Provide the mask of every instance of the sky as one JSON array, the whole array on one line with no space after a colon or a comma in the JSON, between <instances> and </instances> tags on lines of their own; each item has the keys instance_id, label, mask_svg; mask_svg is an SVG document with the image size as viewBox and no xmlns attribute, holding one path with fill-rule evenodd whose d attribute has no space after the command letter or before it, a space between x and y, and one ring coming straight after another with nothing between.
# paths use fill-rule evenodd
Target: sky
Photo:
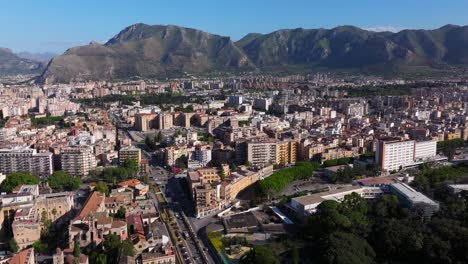
<instances>
[{"instance_id":1,"label":"sky","mask_svg":"<svg viewBox=\"0 0 468 264\"><path fill-rule=\"evenodd\" d=\"M49 52L62 53L68 48L79 45L85 45L92 41L103 43L124 28L135 23L158 24L170 24L194 28L221 35L229 36L234 40L238 40L248 33L266 33L285 28L331 28L341 25L352 25L368 29L396 31L409 28L433 29L447 24L468 25L468 1L464 0L290 0L120 0L0 0L0 47L9 48L16 52L24 51L35 52Z\"/></svg>"}]
</instances>

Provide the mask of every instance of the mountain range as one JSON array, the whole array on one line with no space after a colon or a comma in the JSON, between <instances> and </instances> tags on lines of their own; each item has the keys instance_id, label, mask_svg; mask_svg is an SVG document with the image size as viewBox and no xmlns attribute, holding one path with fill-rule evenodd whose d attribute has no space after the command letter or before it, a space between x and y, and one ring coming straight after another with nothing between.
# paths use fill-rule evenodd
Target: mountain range
<instances>
[{"instance_id":1,"label":"mountain range","mask_svg":"<svg viewBox=\"0 0 468 264\"><path fill-rule=\"evenodd\" d=\"M0 76L22 74L41 74L45 68L46 64L34 60L22 58L20 57L9 49L5 48L0 48Z\"/></svg>"},{"instance_id":2,"label":"mountain range","mask_svg":"<svg viewBox=\"0 0 468 264\"><path fill-rule=\"evenodd\" d=\"M66 82L74 80L123 79L134 77L162 77L177 73L198 73L212 71L262 70L266 71L291 68L302 69L382 69L390 67L416 67L439 68L449 66L468 66L468 26L447 25L433 30L403 30L397 33L368 31L354 26L341 26L330 29L284 29L265 34L251 33L236 42L227 37L213 34L194 29L170 25L166 26L158 25L135 24L124 29L104 44L92 42L88 45L72 48L51 60L38 80L45 83Z\"/></svg>"},{"instance_id":3,"label":"mountain range","mask_svg":"<svg viewBox=\"0 0 468 264\"><path fill-rule=\"evenodd\" d=\"M54 57L58 55L58 54L51 52L37 52L39 53L25 52L26 51L22 52L16 53L17 56L21 58L39 62L46 64Z\"/></svg>"}]
</instances>

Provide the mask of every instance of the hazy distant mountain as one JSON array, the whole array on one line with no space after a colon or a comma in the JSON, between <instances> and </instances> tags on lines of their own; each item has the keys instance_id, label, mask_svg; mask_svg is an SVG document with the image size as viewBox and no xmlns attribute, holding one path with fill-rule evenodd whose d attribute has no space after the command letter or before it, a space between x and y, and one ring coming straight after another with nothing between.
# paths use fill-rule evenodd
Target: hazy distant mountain
<instances>
[{"instance_id":1,"label":"hazy distant mountain","mask_svg":"<svg viewBox=\"0 0 468 264\"><path fill-rule=\"evenodd\" d=\"M34 61L41 62L46 64L54 57L58 55L58 54L50 52L36 53L24 52L20 52L16 54L16 55L21 58L28 59Z\"/></svg>"},{"instance_id":2,"label":"hazy distant mountain","mask_svg":"<svg viewBox=\"0 0 468 264\"><path fill-rule=\"evenodd\" d=\"M67 82L71 80L86 79L97 79L126 78L136 76L143 76L147 77L156 76L164 76L173 72L200 72L219 69L236 69L251 65L245 53L234 44L229 37L220 36L193 29L169 25L169 26L136 24L126 28L103 45L93 42L88 45L69 49L63 55L53 58L44 72L40 80L44 82Z\"/></svg>"},{"instance_id":3,"label":"hazy distant mountain","mask_svg":"<svg viewBox=\"0 0 468 264\"><path fill-rule=\"evenodd\" d=\"M318 67L327 69L384 68L394 66L417 66L438 67L447 65L456 66L468 66L468 27L449 25L433 30L404 30L397 33L368 31L352 26L342 26L331 29L285 29L266 34L251 33L234 43L229 38L211 34L197 30L175 26L151 26L143 24L137 24L126 28L103 45L94 42L88 45L69 49L62 55L52 59L39 80L45 82L67 82L71 80L125 78L138 76L145 77L162 77L175 72L190 72L194 73L215 70L234 70L254 67L267 70L280 69L291 66L309 69Z\"/></svg>"},{"instance_id":4,"label":"hazy distant mountain","mask_svg":"<svg viewBox=\"0 0 468 264\"><path fill-rule=\"evenodd\" d=\"M4 48L0 48L0 75L27 74L40 74L44 69L44 65L38 62L26 59L21 58L15 54L9 49Z\"/></svg>"}]
</instances>

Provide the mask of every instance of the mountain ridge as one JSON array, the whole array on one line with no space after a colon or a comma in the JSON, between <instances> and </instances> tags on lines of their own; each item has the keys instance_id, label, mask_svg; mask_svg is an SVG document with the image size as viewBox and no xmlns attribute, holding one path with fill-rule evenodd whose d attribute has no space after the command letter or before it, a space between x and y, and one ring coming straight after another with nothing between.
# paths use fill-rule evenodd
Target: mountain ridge
<instances>
[{"instance_id":1,"label":"mountain ridge","mask_svg":"<svg viewBox=\"0 0 468 264\"><path fill-rule=\"evenodd\" d=\"M178 72L199 73L209 71L233 71L255 69L268 69L295 66L302 66L307 69L321 68L334 69L343 69L377 67L384 65L425 66L430 67L449 66L468 66L468 26L446 25L433 30L407 29L396 32L375 32L348 25L327 29L322 28L314 29L282 29L265 34L250 33L234 43L230 37L213 34L200 30L172 25L150 25L138 23L126 27L103 44L93 43L89 45L70 48L62 55L52 59L38 80L45 83L64 82L75 80L121 79L135 77L159 77Z\"/></svg>"},{"instance_id":2,"label":"mountain ridge","mask_svg":"<svg viewBox=\"0 0 468 264\"><path fill-rule=\"evenodd\" d=\"M10 49L6 48L0 48L0 76L22 74L40 74L45 68L43 63L35 61L29 59L21 58Z\"/></svg>"}]
</instances>

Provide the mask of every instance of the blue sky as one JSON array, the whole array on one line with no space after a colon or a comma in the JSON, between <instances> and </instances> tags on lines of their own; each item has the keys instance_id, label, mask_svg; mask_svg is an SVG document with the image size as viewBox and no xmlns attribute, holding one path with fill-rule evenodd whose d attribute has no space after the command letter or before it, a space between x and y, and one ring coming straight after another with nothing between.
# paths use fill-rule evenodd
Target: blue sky
<instances>
[{"instance_id":1,"label":"blue sky","mask_svg":"<svg viewBox=\"0 0 468 264\"><path fill-rule=\"evenodd\" d=\"M86 44L93 40L103 43L128 25L140 22L148 24L172 24L195 28L217 34L231 36L235 41L250 32L266 33L283 28L329 28L341 25L354 25L365 28L380 29L384 28L393 29L416 28L433 29L448 24L468 25L468 1L460 0L294 0L156 0L0 0L0 47L6 47L17 51L27 51L38 52L51 51L60 53L73 46Z\"/></svg>"}]
</instances>

